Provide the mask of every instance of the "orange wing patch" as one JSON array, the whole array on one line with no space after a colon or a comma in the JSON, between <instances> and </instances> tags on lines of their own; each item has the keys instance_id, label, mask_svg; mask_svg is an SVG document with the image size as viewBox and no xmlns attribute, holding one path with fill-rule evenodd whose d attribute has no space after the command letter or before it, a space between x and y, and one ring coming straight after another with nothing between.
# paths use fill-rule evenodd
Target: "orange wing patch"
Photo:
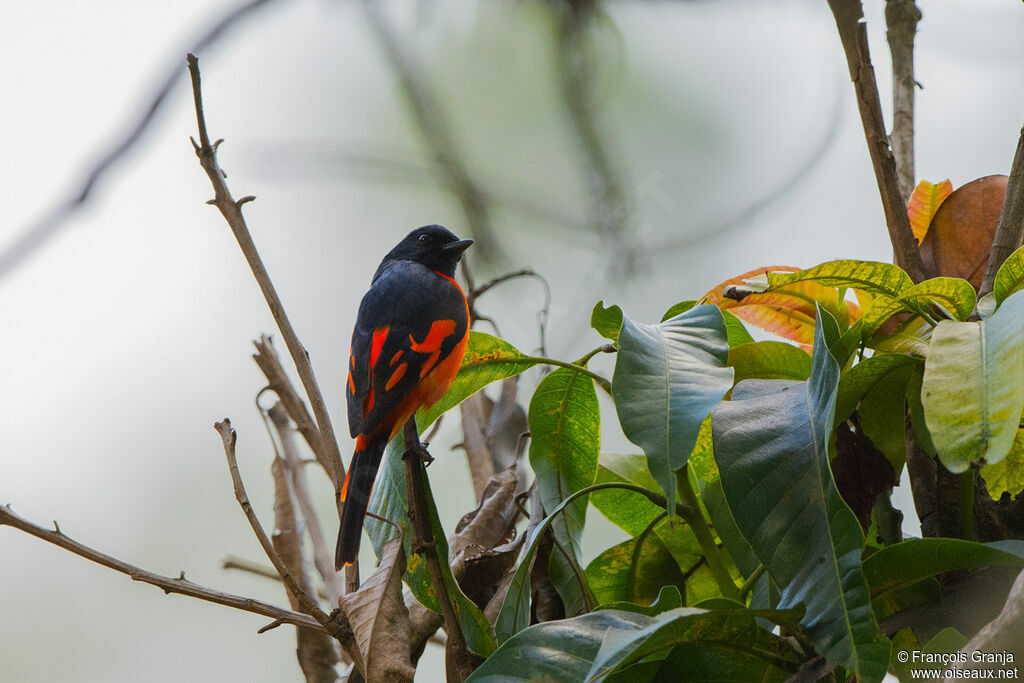
<instances>
[{"instance_id":1,"label":"orange wing patch","mask_svg":"<svg viewBox=\"0 0 1024 683\"><path fill-rule=\"evenodd\" d=\"M349 370L347 380L350 393L355 394L356 389L355 388L353 376L351 371Z\"/></svg>"},{"instance_id":2,"label":"orange wing patch","mask_svg":"<svg viewBox=\"0 0 1024 683\"><path fill-rule=\"evenodd\" d=\"M424 377L433 367L437 363L442 345L445 339L453 334L456 326L455 321L450 319L434 320L430 330L422 342L416 342L414 338L410 333L411 348L414 352L431 354L423 364L420 371L420 378Z\"/></svg>"},{"instance_id":3,"label":"orange wing patch","mask_svg":"<svg viewBox=\"0 0 1024 683\"><path fill-rule=\"evenodd\" d=\"M389 326L385 326L380 328L375 329L373 333L369 362L370 370L375 366L389 331Z\"/></svg>"},{"instance_id":4,"label":"orange wing patch","mask_svg":"<svg viewBox=\"0 0 1024 683\"><path fill-rule=\"evenodd\" d=\"M409 364L403 362L397 367L389 378L385 386L386 391L390 391L404 375Z\"/></svg>"},{"instance_id":5,"label":"orange wing patch","mask_svg":"<svg viewBox=\"0 0 1024 683\"><path fill-rule=\"evenodd\" d=\"M401 349L395 353L391 359L388 365L394 366L395 364L400 358L405 350Z\"/></svg>"}]
</instances>

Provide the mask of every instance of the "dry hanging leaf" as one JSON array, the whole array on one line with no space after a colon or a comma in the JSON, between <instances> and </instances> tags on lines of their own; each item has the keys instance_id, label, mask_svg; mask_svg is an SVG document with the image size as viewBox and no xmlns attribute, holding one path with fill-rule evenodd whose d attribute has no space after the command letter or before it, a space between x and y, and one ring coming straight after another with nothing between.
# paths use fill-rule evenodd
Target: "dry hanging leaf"
<instances>
[{"instance_id":1,"label":"dry hanging leaf","mask_svg":"<svg viewBox=\"0 0 1024 683\"><path fill-rule=\"evenodd\" d=\"M415 670L411 663L411 632L409 615L402 597L402 576L405 570L406 560L400 535L388 542L382 551L380 566L355 592L342 595L338 604L345 613L351 625L365 664L365 680L375 682L412 682Z\"/></svg>"},{"instance_id":2,"label":"dry hanging leaf","mask_svg":"<svg viewBox=\"0 0 1024 683\"><path fill-rule=\"evenodd\" d=\"M1002 206L1008 178L1003 175L991 175L972 181L954 191L940 206L932 219L930 227L921 245L921 253L925 267L938 276L960 277L969 281L977 290L981 284Z\"/></svg>"}]
</instances>

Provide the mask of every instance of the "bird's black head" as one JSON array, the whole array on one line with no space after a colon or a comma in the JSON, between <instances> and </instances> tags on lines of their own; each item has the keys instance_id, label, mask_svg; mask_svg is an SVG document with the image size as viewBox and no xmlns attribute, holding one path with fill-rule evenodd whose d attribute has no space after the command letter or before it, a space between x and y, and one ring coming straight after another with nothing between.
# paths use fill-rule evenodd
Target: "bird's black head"
<instances>
[{"instance_id":1,"label":"bird's black head","mask_svg":"<svg viewBox=\"0 0 1024 683\"><path fill-rule=\"evenodd\" d=\"M387 254L384 261L405 260L417 262L451 277L454 277L455 269L465 250L473 241L469 239L460 240L456 235L440 225L428 225L413 230Z\"/></svg>"}]
</instances>

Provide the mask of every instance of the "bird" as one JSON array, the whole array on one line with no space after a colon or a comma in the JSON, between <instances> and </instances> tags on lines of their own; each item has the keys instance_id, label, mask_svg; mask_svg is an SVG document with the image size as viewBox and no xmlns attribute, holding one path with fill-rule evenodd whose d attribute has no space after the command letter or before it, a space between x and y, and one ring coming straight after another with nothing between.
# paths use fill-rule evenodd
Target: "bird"
<instances>
[{"instance_id":1,"label":"bird","mask_svg":"<svg viewBox=\"0 0 1024 683\"><path fill-rule=\"evenodd\" d=\"M383 257L360 304L352 336L346 393L350 434L355 440L355 450L339 496L341 515L335 562L337 571L356 560L371 490L387 444L419 409L429 407L442 398L459 371L469 338L470 318L467 297L455 279L455 269L473 239L460 239L441 225L427 225L413 230Z\"/></svg>"}]
</instances>

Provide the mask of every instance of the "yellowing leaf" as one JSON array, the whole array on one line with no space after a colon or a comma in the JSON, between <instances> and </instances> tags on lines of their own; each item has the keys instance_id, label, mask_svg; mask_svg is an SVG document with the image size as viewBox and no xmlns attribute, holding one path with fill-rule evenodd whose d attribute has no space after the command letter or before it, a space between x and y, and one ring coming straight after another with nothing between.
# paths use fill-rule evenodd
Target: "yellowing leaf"
<instances>
[{"instance_id":1,"label":"yellowing leaf","mask_svg":"<svg viewBox=\"0 0 1024 683\"><path fill-rule=\"evenodd\" d=\"M939 207L952 192L953 188L951 183L948 179L935 184L923 180L918 183L909 200L907 210L913 233L920 245L930 226L932 220Z\"/></svg>"},{"instance_id":2,"label":"yellowing leaf","mask_svg":"<svg viewBox=\"0 0 1024 683\"><path fill-rule=\"evenodd\" d=\"M808 280L775 287L766 292L749 294L739 301L723 297L727 287L769 272L801 273L800 269L789 266L770 266L756 269L725 281L710 291L705 295L707 303L712 303L750 324L789 340L805 345L811 345L814 337L816 304L834 315L841 323L844 329L861 315L861 309L856 303L840 299L839 289Z\"/></svg>"},{"instance_id":3,"label":"yellowing leaf","mask_svg":"<svg viewBox=\"0 0 1024 683\"><path fill-rule=\"evenodd\" d=\"M1006 457L994 464L981 466L980 472L990 496L995 500L999 500L1003 493L1009 493L1013 500L1024 488L1024 429L1018 429L1012 447Z\"/></svg>"}]
</instances>

